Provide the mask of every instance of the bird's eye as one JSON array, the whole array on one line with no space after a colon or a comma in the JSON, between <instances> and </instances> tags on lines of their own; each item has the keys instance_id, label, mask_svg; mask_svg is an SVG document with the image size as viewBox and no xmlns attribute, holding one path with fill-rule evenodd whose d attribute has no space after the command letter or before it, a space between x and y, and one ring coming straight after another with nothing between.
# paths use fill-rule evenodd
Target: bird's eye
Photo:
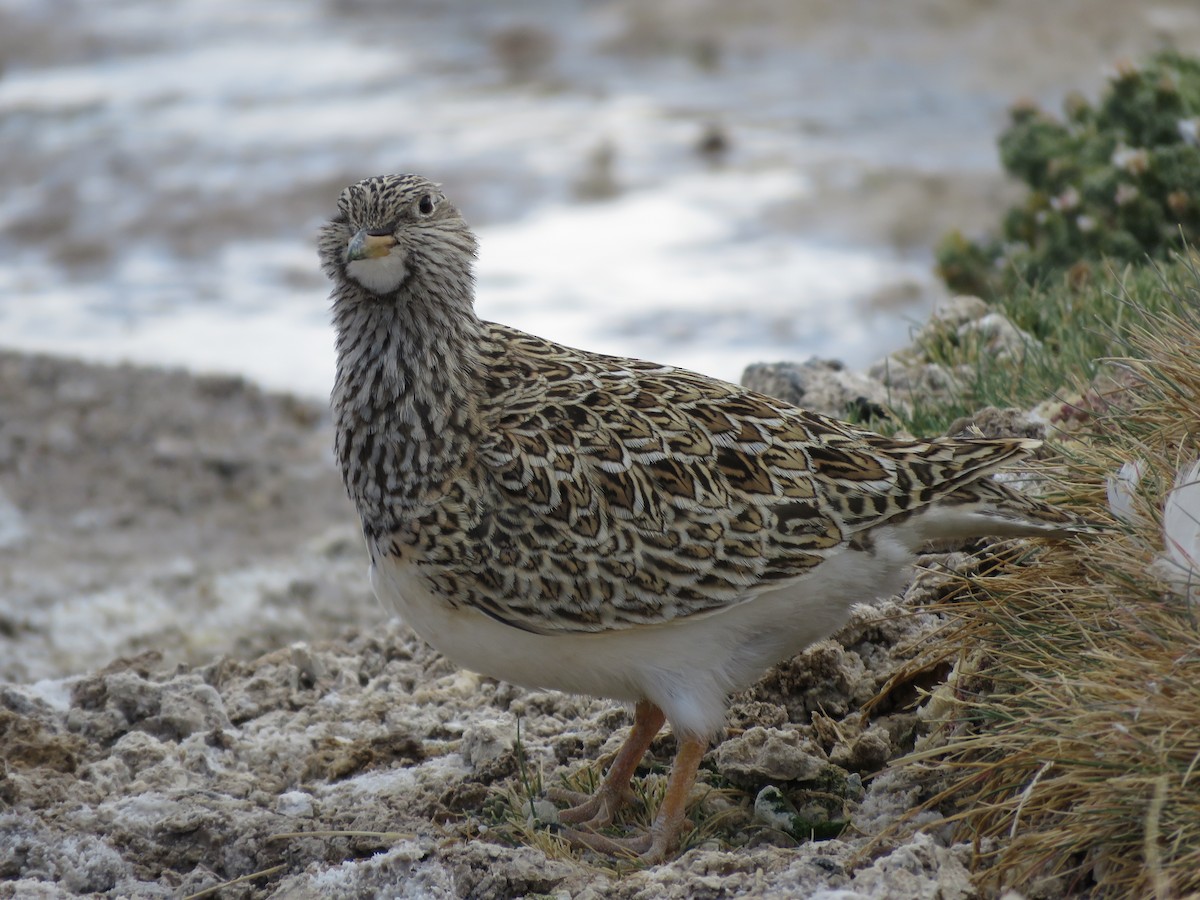
<instances>
[{"instance_id":1,"label":"bird's eye","mask_svg":"<svg viewBox=\"0 0 1200 900\"><path fill-rule=\"evenodd\" d=\"M417 206L417 210L420 215L425 216L431 215L434 210L435 206L434 198L430 195L426 194L419 199Z\"/></svg>"}]
</instances>

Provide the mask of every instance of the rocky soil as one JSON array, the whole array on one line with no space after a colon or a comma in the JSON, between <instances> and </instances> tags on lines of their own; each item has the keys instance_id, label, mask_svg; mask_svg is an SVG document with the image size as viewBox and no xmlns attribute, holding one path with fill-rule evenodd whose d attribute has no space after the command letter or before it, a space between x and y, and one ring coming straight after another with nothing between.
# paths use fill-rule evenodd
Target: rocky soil
<instances>
[{"instance_id":1,"label":"rocky soil","mask_svg":"<svg viewBox=\"0 0 1200 900\"><path fill-rule=\"evenodd\" d=\"M679 860L647 871L561 848L541 786L585 780L589 767L615 750L629 728L629 713L607 702L527 691L456 669L378 608L365 581L365 555L329 456L329 424L320 406L260 391L240 381L126 367L108 368L11 352L0 361L0 896L443 897L972 897L969 846L952 844L932 813L913 814L928 792L907 769L885 768L933 731L917 697L946 679L948 665L919 658L926 637L945 623L924 607L945 594L948 570L978 563L966 552L930 556L904 596L857 609L849 627L775 670L733 703L727 736L706 757L692 812L699 825ZM831 412L878 400L876 383L832 365L757 368L749 380ZM641 771L646 794L661 790L674 745L669 733L658 737ZM971 317L966 300L946 315Z\"/></svg>"}]
</instances>

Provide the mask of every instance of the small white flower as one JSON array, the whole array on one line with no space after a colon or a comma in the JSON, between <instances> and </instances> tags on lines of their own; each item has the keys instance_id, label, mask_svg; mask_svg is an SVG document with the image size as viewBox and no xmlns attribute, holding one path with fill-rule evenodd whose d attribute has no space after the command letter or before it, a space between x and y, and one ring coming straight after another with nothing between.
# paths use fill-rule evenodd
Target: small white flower
<instances>
[{"instance_id":1,"label":"small white flower","mask_svg":"<svg viewBox=\"0 0 1200 900\"><path fill-rule=\"evenodd\" d=\"M1096 221L1092 216L1084 215L1079 215L1076 219L1076 224L1081 233L1088 233L1095 229L1096 225Z\"/></svg>"},{"instance_id":2,"label":"small white flower","mask_svg":"<svg viewBox=\"0 0 1200 900\"><path fill-rule=\"evenodd\" d=\"M1113 152L1110 160L1113 166L1134 174L1141 174L1149 170L1149 153L1143 148L1130 148L1120 144Z\"/></svg>"},{"instance_id":3,"label":"small white flower","mask_svg":"<svg viewBox=\"0 0 1200 900\"><path fill-rule=\"evenodd\" d=\"M1107 496L1110 509L1116 518L1127 524L1133 525L1143 521L1142 517L1135 509L1135 497L1147 464L1141 459L1136 459L1123 464L1117 474L1107 479Z\"/></svg>"},{"instance_id":4,"label":"small white flower","mask_svg":"<svg viewBox=\"0 0 1200 900\"><path fill-rule=\"evenodd\" d=\"M1081 196L1078 190L1073 186L1068 186L1061 194L1055 197L1051 198L1050 203L1053 208L1059 211L1068 212L1078 207L1081 201Z\"/></svg>"},{"instance_id":5,"label":"small white flower","mask_svg":"<svg viewBox=\"0 0 1200 900\"><path fill-rule=\"evenodd\" d=\"M1139 189L1132 184L1122 183L1117 186L1115 194L1114 201L1117 206L1123 206L1138 197L1140 193Z\"/></svg>"}]
</instances>

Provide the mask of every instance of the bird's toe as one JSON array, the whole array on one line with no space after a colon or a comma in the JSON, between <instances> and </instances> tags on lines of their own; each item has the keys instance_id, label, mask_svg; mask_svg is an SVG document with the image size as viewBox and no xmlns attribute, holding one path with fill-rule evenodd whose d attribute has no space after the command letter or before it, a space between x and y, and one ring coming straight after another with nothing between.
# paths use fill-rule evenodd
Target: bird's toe
<instances>
[{"instance_id":1,"label":"bird's toe","mask_svg":"<svg viewBox=\"0 0 1200 900\"><path fill-rule=\"evenodd\" d=\"M656 865L671 857L679 846L679 840L684 828L672 829L653 827L627 837L610 837L583 827L561 829L560 834L574 847L585 849L617 858L627 858L645 866Z\"/></svg>"},{"instance_id":2,"label":"bird's toe","mask_svg":"<svg viewBox=\"0 0 1200 900\"><path fill-rule=\"evenodd\" d=\"M558 817L560 822L588 829L604 828L612 823L617 812L635 800L633 792L628 788L618 791L605 784L592 795L561 788L550 788L547 792L547 798L555 802L565 802L573 805L559 811Z\"/></svg>"}]
</instances>

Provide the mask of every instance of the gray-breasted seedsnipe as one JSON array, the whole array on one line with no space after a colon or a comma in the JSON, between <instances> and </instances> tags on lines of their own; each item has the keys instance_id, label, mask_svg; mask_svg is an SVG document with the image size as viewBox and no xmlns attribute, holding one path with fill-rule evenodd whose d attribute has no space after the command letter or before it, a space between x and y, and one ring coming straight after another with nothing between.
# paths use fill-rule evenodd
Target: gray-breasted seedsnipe
<instances>
[{"instance_id":1,"label":"gray-breasted seedsnipe","mask_svg":"<svg viewBox=\"0 0 1200 900\"><path fill-rule=\"evenodd\" d=\"M844 623L852 604L893 593L903 585L916 550L931 540L989 535L1063 535L1073 530L1070 516L1018 494L988 476L997 468L1034 450L1039 442L1024 439L899 441L880 436L708 377L661 365L572 349L477 317L473 307L474 235L437 185L412 174L367 179L345 189L319 240L323 269L330 278L339 367L332 398L337 458L366 534L374 590L422 637L461 666L521 685L611 698L635 704L635 726L596 794L561 813L573 841L607 852L632 851L653 862L674 850L684 821L684 804L708 741L723 725L727 696ZM620 841L597 834L629 795L629 780L664 719L671 723L679 746L664 800L648 833Z\"/></svg>"}]
</instances>

